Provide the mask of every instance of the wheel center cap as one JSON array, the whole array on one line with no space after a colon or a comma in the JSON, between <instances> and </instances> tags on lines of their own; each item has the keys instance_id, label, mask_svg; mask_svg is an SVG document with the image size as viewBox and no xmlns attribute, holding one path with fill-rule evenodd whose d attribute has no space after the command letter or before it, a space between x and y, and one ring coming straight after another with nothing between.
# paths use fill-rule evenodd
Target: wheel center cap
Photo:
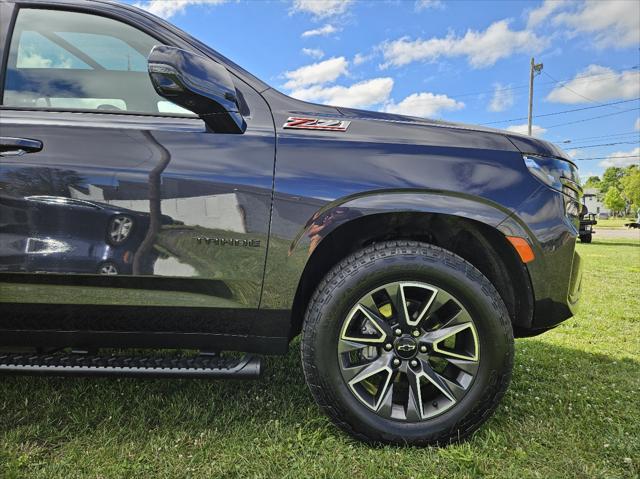
<instances>
[{"instance_id":1,"label":"wheel center cap","mask_svg":"<svg viewBox=\"0 0 640 479\"><path fill-rule=\"evenodd\" d=\"M406 335L398 338L394 341L394 348L397 355L403 359L410 359L414 357L417 351L417 343L415 339L410 336Z\"/></svg>"}]
</instances>

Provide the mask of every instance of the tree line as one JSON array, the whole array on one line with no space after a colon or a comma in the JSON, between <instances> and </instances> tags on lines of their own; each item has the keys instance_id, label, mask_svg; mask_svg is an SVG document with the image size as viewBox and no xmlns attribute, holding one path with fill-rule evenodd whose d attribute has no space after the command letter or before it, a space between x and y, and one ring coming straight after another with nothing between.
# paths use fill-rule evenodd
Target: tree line
<instances>
[{"instance_id":1,"label":"tree line","mask_svg":"<svg viewBox=\"0 0 640 479\"><path fill-rule=\"evenodd\" d=\"M636 215L640 209L640 166L635 164L625 167L610 167L605 170L601 178L597 176L590 176L584 184L584 188L597 188L603 196L603 201L606 207L611 210L614 214L619 215L629 214Z\"/></svg>"}]
</instances>

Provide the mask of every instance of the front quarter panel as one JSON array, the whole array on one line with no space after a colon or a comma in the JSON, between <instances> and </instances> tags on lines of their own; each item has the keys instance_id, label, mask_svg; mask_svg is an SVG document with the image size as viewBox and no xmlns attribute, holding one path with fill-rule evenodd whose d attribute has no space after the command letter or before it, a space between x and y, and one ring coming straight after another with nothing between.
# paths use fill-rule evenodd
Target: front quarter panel
<instances>
[{"instance_id":1,"label":"front quarter panel","mask_svg":"<svg viewBox=\"0 0 640 479\"><path fill-rule=\"evenodd\" d=\"M270 242L261 307L290 309L303 270L312 252L329 233L345 223L362 216L387 212L410 212L440 213L473 219L495 227L512 213L539 185L526 170L520 152L503 136L493 133L447 128L441 126L352 118L347 132L291 130L281 128L289 116L312 116L341 119L338 109L314 114L310 105L292 100L289 104L279 98L267 98L272 107L278 138L274 197Z\"/></svg>"}]
</instances>

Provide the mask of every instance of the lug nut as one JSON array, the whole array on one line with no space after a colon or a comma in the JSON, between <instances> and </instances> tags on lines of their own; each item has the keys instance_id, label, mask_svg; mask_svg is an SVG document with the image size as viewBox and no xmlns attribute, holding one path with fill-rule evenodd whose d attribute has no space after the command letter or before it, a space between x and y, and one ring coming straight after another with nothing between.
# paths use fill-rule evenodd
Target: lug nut
<instances>
[{"instance_id":1,"label":"lug nut","mask_svg":"<svg viewBox=\"0 0 640 479\"><path fill-rule=\"evenodd\" d=\"M427 346L423 345L421 346L420 347L420 352L425 353L427 352Z\"/></svg>"},{"instance_id":2,"label":"lug nut","mask_svg":"<svg viewBox=\"0 0 640 479\"><path fill-rule=\"evenodd\" d=\"M392 348L393 347L392 344L388 343L386 345L385 343L384 349L388 351L390 351Z\"/></svg>"},{"instance_id":3,"label":"lug nut","mask_svg":"<svg viewBox=\"0 0 640 479\"><path fill-rule=\"evenodd\" d=\"M417 360L412 360L410 363L411 366L413 367L417 367L418 365L418 364Z\"/></svg>"},{"instance_id":4,"label":"lug nut","mask_svg":"<svg viewBox=\"0 0 640 479\"><path fill-rule=\"evenodd\" d=\"M420 334L419 330L414 330L412 333L412 334L414 337L418 337Z\"/></svg>"},{"instance_id":5,"label":"lug nut","mask_svg":"<svg viewBox=\"0 0 640 479\"><path fill-rule=\"evenodd\" d=\"M400 328L396 328L394 331L394 332L396 336L400 336L402 334L402 330Z\"/></svg>"},{"instance_id":6,"label":"lug nut","mask_svg":"<svg viewBox=\"0 0 640 479\"><path fill-rule=\"evenodd\" d=\"M395 358L394 360L393 358L393 365L395 366L399 366L401 362L399 359Z\"/></svg>"}]
</instances>

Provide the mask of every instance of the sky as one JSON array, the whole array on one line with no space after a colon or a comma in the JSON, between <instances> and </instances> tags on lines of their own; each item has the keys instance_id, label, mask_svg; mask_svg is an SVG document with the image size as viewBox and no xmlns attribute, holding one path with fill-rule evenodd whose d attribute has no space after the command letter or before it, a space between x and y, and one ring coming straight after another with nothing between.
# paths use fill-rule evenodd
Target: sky
<instances>
[{"instance_id":1,"label":"sky","mask_svg":"<svg viewBox=\"0 0 640 479\"><path fill-rule=\"evenodd\" d=\"M273 87L296 98L321 103L491 126L526 133L530 58L544 67L534 81L534 135L560 145L579 165L582 178L601 174L606 167L640 163L640 2L636 0L565 1L365 0L130 0L134 4L168 20L220 52Z\"/></svg>"}]
</instances>

